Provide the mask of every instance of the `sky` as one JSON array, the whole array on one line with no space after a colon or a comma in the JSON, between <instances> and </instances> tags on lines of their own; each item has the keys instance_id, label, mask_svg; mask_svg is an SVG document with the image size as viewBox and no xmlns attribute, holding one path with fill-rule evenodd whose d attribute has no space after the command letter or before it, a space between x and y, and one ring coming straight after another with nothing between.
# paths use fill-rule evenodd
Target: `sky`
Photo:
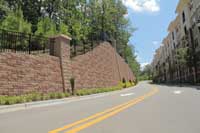
<instances>
[{"instance_id":1,"label":"sky","mask_svg":"<svg viewBox=\"0 0 200 133\"><path fill-rule=\"evenodd\" d=\"M130 39L129 44L134 45L134 46L136 50L137 59L143 68L146 64L151 63L156 49L161 45L163 39L167 36L168 32L167 30L168 26L172 20L174 20L176 16L175 10L179 0L123 0L124 4L127 6L128 10L128 17L130 20L133 27L137 29L133 34L131 38Z\"/></svg>"}]
</instances>

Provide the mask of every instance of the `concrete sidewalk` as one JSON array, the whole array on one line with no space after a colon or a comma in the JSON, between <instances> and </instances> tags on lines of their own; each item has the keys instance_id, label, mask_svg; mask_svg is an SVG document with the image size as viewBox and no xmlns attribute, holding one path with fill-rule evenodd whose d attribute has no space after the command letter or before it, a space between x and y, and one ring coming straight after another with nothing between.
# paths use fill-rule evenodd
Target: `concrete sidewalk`
<instances>
[{"instance_id":1,"label":"concrete sidewalk","mask_svg":"<svg viewBox=\"0 0 200 133\"><path fill-rule=\"evenodd\" d=\"M96 94L81 96L74 96L61 99L55 99L51 100L39 101L24 103L11 105L0 105L0 114L10 112L21 110L29 109L34 108L50 106L62 104L69 103L82 100L91 99L99 97L101 97L117 93L121 93L120 92L131 90L130 89L134 87L129 87L131 88L128 88L120 90L109 92L100 93Z\"/></svg>"}]
</instances>

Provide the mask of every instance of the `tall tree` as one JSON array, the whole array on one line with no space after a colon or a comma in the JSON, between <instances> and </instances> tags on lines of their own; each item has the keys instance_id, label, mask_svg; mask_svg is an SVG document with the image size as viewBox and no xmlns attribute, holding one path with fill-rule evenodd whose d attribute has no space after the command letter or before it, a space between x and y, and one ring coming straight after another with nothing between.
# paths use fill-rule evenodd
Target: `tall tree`
<instances>
[{"instance_id":1,"label":"tall tree","mask_svg":"<svg viewBox=\"0 0 200 133\"><path fill-rule=\"evenodd\" d=\"M137 60L136 58L137 58L136 54L135 53L135 49L133 45L128 45L125 50L125 58L127 61L127 62L134 73L137 79L139 77L140 71L140 65Z\"/></svg>"},{"instance_id":2,"label":"tall tree","mask_svg":"<svg viewBox=\"0 0 200 133\"><path fill-rule=\"evenodd\" d=\"M3 29L15 31L27 33L31 33L31 24L29 23L25 20L24 21L24 17L22 11L22 10L19 9L14 12L10 12L5 18L2 22L1 24L1 28Z\"/></svg>"},{"instance_id":3,"label":"tall tree","mask_svg":"<svg viewBox=\"0 0 200 133\"><path fill-rule=\"evenodd\" d=\"M42 1L40 0L22 0L21 8L23 12L24 18L25 19L32 24L32 32L34 33L37 29L37 23L38 23L40 18L42 15L41 11L42 7Z\"/></svg>"}]
</instances>

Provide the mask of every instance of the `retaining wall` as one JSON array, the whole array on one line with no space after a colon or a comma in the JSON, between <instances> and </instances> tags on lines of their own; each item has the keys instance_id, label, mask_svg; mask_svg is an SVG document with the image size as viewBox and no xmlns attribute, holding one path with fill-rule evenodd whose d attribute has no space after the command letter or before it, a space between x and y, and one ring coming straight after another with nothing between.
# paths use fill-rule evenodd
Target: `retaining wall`
<instances>
[{"instance_id":1,"label":"retaining wall","mask_svg":"<svg viewBox=\"0 0 200 133\"><path fill-rule=\"evenodd\" d=\"M46 55L35 56L31 55L12 53L0 53L0 95L16 95L28 93L33 92L40 92L44 93L51 92L61 92L63 91L62 82L61 72L59 58L57 57Z\"/></svg>"},{"instance_id":2,"label":"retaining wall","mask_svg":"<svg viewBox=\"0 0 200 133\"><path fill-rule=\"evenodd\" d=\"M71 88L70 79L73 78L75 79L75 89L96 88L116 86L123 78L127 81L132 80L134 82L135 78L131 70L128 65L124 60L115 50L109 43L105 42L100 44L92 50L82 55L77 56L73 58L70 58L70 47L69 43L70 38L66 36L62 35L53 38L55 43L51 47L50 51L51 55L29 55L17 53L0 53L0 95L19 95L34 92L48 93L49 92L61 92L66 91L71 92Z\"/></svg>"}]
</instances>

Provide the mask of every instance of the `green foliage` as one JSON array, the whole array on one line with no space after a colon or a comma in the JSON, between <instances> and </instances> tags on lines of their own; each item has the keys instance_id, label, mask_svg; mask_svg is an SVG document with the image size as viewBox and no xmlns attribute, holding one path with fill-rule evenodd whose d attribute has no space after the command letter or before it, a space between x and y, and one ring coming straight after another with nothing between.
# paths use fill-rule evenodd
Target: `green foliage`
<instances>
[{"instance_id":1,"label":"green foliage","mask_svg":"<svg viewBox=\"0 0 200 133\"><path fill-rule=\"evenodd\" d=\"M37 27L37 29L36 34L39 35L47 36L47 37L55 35L57 33L56 29L56 25L55 24L50 18L46 17L42 19L38 22Z\"/></svg>"},{"instance_id":2,"label":"green foliage","mask_svg":"<svg viewBox=\"0 0 200 133\"><path fill-rule=\"evenodd\" d=\"M17 96L0 96L0 105L9 105L22 103L26 102L39 101L43 100L56 99L60 99L65 97L69 97L71 95L68 93L64 93L58 92L54 93L44 94L34 92L34 93L29 94L25 95Z\"/></svg>"},{"instance_id":3,"label":"green foliage","mask_svg":"<svg viewBox=\"0 0 200 133\"><path fill-rule=\"evenodd\" d=\"M77 43L82 44L79 42L89 42L92 36L97 39L101 39L99 37L102 33L106 33L111 40L115 39L117 43L116 47L119 54L125 57L125 50L130 37L134 30L125 16L127 13L127 9L122 2L122 0L104 0L100 1L96 0L43 0L0 0L0 15L5 16L8 9L12 13L8 13L8 14L2 28L10 29L17 31L25 31L30 32L30 30L35 34L39 35L50 36L61 33L63 34L70 35ZM23 9L20 13L21 19L16 19L15 12L19 9ZM18 30L22 28L24 30ZM28 21L27 23L24 19ZM1 17L2 19L5 17ZM21 27L24 26L24 28Z\"/></svg>"},{"instance_id":4,"label":"green foliage","mask_svg":"<svg viewBox=\"0 0 200 133\"><path fill-rule=\"evenodd\" d=\"M3 29L15 31L27 33L31 33L31 24L29 23L25 20L24 21L22 10L19 9L14 12L10 12L5 18L2 22L1 24L1 28Z\"/></svg>"},{"instance_id":5,"label":"green foliage","mask_svg":"<svg viewBox=\"0 0 200 133\"><path fill-rule=\"evenodd\" d=\"M60 23L58 29L56 29L56 25L50 18L46 17L42 19L38 22L37 26L37 30L35 34L40 35L42 35L48 37L58 34L62 34L69 35L68 28L69 27L65 24L63 23Z\"/></svg>"},{"instance_id":6,"label":"green foliage","mask_svg":"<svg viewBox=\"0 0 200 133\"><path fill-rule=\"evenodd\" d=\"M68 26L66 24L62 23L59 24L59 28L57 32L59 34L71 35L70 34L68 31Z\"/></svg>"},{"instance_id":7,"label":"green foliage","mask_svg":"<svg viewBox=\"0 0 200 133\"><path fill-rule=\"evenodd\" d=\"M9 9L6 1L2 0L0 0L0 22L4 19L6 15L9 11Z\"/></svg>"},{"instance_id":8,"label":"green foliage","mask_svg":"<svg viewBox=\"0 0 200 133\"><path fill-rule=\"evenodd\" d=\"M189 57L188 50L188 48L181 48L177 49L176 53L177 51L176 57L179 63L185 65L186 65Z\"/></svg>"},{"instance_id":9,"label":"green foliage","mask_svg":"<svg viewBox=\"0 0 200 133\"><path fill-rule=\"evenodd\" d=\"M76 95L81 96L95 94L99 93L108 92L119 90L120 90L127 87L127 88L136 85L133 83L128 82L124 83L120 82L118 86L105 88L101 88L89 89L81 89L76 91Z\"/></svg>"},{"instance_id":10,"label":"green foliage","mask_svg":"<svg viewBox=\"0 0 200 133\"><path fill-rule=\"evenodd\" d=\"M139 81L150 80L152 79L152 67L149 63L148 65L146 65L142 71L140 73L138 79Z\"/></svg>"},{"instance_id":11,"label":"green foliage","mask_svg":"<svg viewBox=\"0 0 200 133\"><path fill-rule=\"evenodd\" d=\"M71 96L69 93L56 92L54 93L43 94L35 92L29 94L18 96L0 96L0 105L9 105L22 103L26 102L39 101L53 99L59 99ZM76 95L80 96L87 95L95 94L100 93L113 91L120 90L126 87L128 87L127 88L135 85L134 83L130 82L126 82L124 83L120 82L118 86L112 87L103 88L87 89L81 89L76 91Z\"/></svg>"},{"instance_id":12,"label":"green foliage","mask_svg":"<svg viewBox=\"0 0 200 133\"><path fill-rule=\"evenodd\" d=\"M130 67L134 74L135 74L136 78L138 78L140 73L140 65L136 58L138 57L135 55L135 53L134 46L132 45L128 45L125 50L125 58L127 61Z\"/></svg>"}]
</instances>

